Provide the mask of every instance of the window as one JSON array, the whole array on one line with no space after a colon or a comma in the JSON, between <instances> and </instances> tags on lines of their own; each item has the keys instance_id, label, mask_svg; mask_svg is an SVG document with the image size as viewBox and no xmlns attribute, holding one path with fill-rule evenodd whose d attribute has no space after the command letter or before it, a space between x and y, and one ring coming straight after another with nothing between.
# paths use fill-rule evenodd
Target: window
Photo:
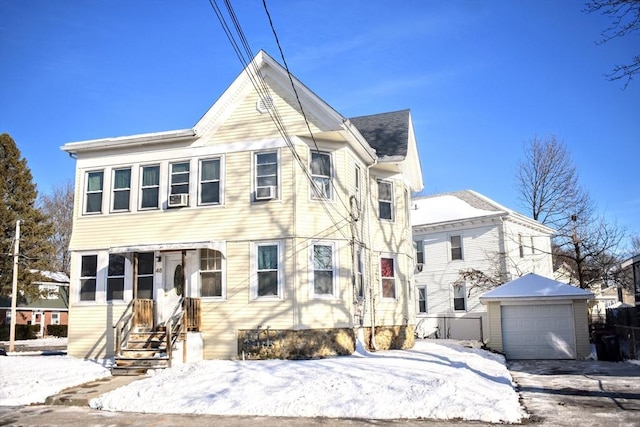
<instances>
[{"instance_id":1,"label":"window","mask_svg":"<svg viewBox=\"0 0 640 427\"><path fill-rule=\"evenodd\" d=\"M311 173L314 186L312 190L312 199L331 199L332 195L331 188L331 159L330 155L326 153L312 152L311 157Z\"/></svg>"},{"instance_id":2,"label":"window","mask_svg":"<svg viewBox=\"0 0 640 427\"><path fill-rule=\"evenodd\" d=\"M207 249L200 249L200 267L201 297L216 297L220 298L223 296L222 275L222 255L219 251Z\"/></svg>"},{"instance_id":3,"label":"window","mask_svg":"<svg viewBox=\"0 0 640 427\"><path fill-rule=\"evenodd\" d=\"M363 247L358 247L356 254L357 259L356 260L356 293L357 298L361 300L364 298L364 274L363 251Z\"/></svg>"},{"instance_id":4,"label":"window","mask_svg":"<svg viewBox=\"0 0 640 427\"><path fill-rule=\"evenodd\" d=\"M97 260L97 255L87 255L82 257L81 261L80 288L80 301L95 301L96 297Z\"/></svg>"},{"instance_id":5,"label":"window","mask_svg":"<svg viewBox=\"0 0 640 427\"><path fill-rule=\"evenodd\" d=\"M60 323L60 313L58 312L52 312L51 315L51 324L54 325L59 325Z\"/></svg>"},{"instance_id":6,"label":"window","mask_svg":"<svg viewBox=\"0 0 640 427\"><path fill-rule=\"evenodd\" d=\"M462 245L462 240L460 235L456 235L454 236L450 236L450 244L451 256L451 260L462 260L463 258Z\"/></svg>"},{"instance_id":7,"label":"window","mask_svg":"<svg viewBox=\"0 0 640 427\"><path fill-rule=\"evenodd\" d=\"M320 297L334 296L335 292L334 247L334 244L314 244L311 249L312 251L313 288L313 296Z\"/></svg>"},{"instance_id":8,"label":"window","mask_svg":"<svg viewBox=\"0 0 640 427\"><path fill-rule=\"evenodd\" d=\"M281 242L266 242L253 245L253 253L254 270L256 273L255 278L252 284L252 298L278 299L282 297L282 285L283 279L281 246Z\"/></svg>"},{"instance_id":9,"label":"window","mask_svg":"<svg viewBox=\"0 0 640 427\"><path fill-rule=\"evenodd\" d=\"M107 301L122 300L124 299L125 262L125 256L118 254L109 254L109 260L107 282L107 295L106 297Z\"/></svg>"},{"instance_id":10,"label":"window","mask_svg":"<svg viewBox=\"0 0 640 427\"><path fill-rule=\"evenodd\" d=\"M361 171L360 167L356 165L355 168L354 185L355 189L355 193L356 199L358 203L358 206L360 206L361 199L360 195L361 191Z\"/></svg>"},{"instance_id":11,"label":"window","mask_svg":"<svg viewBox=\"0 0 640 427\"><path fill-rule=\"evenodd\" d=\"M424 242L421 240L417 240L419 241L415 241L416 249L415 247L416 253L416 263L419 264L424 264Z\"/></svg>"},{"instance_id":12,"label":"window","mask_svg":"<svg viewBox=\"0 0 640 427\"><path fill-rule=\"evenodd\" d=\"M426 314L428 312L427 307L427 287L425 286L418 286L417 289L417 293L418 313Z\"/></svg>"},{"instance_id":13,"label":"window","mask_svg":"<svg viewBox=\"0 0 640 427\"><path fill-rule=\"evenodd\" d=\"M189 194L189 178L190 166L188 162L184 162L182 163L175 163L171 164L171 170L170 193L171 195L178 194Z\"/></svg>"},{"instance_id":14,"label":"window","mask_svg":"<svg viewBox=\"0 0 640 427\"><path fill-rule=\"evenodd\" d=\"M86 213L98 213L102 212L103 177L103 171L96 171L87 173L86 198Z\"/></svg>"},{"instance_id":15,"label":"window","mask_svg":"<svg viewBox=\"0 0 640 427\"><path fill-rule=\"evenodd\" d=\"M393 218L392 208L393 194L393 187L391 182L379 180L378 183L378 191L379 213L379 218L381 219L392 220Z\"/></svg>"},{"instance_id":16,"label":"window","mask_svg":"<svg viewBox=\"0 0 640 427\"><path fill-rule=\"evenodd\" d=\"M523 240L522 235L519 234L518 236L519 252L519 257L522 258L524 257L524 251Z\"/></svg>"},{"instance_id":17,"label":"window","mask_svg":"<svg viewBox=\"0 0 640 427\"><path fill-rule=\"evenodd\" d=\"M536 252L534 241L534 237L532 236L530 237L531 245L531 254L535 254Z\"/></svg>"},{"instance_id":18,"label":"window","mask_svg":"<svg viewBox=\"0 0 640 427\"><path fill-rule=\"evenodd\" d=\"M453 284L453 303L455 311L466 311L466 286L463 282L462 284Z\"/></svg>"},{"instance_id":19,"label":"window","mask_svg":"<svg viewBox=\"0 0 640 427\"><path fill-rule=\"evenodd\" d=\"M159 178L160 170L158 165L142 166L141 199L141 209L157 209L159 205Z\"/></svg>"},{"instance_id":20,"label":"window","mask_svg":"<svg viewBox=\"0 0 640 427\"><path fill-rule=\"evenodd\" d=\"M124 211L129 210L130 196L131 170L130 167L125 169L118 169L114 170L113 193L113 211Z\"/></svg>"},{"instance_id":21,"label":"window","mask_svg":"<svg viewBox=\"0 0 640 427\"><path fill-rule=\"evenodd\" d=\"M264 153L255 153L255 165L256 169L255 176L255 198L266 198L271 187L273 187L273 198L277 197L278 181L278 152L266 152Z\"/></svg>"},{"instance_id":22,"label":"window","mask_svg":"<svg viewBox=\"0 0 640 427\"><path fill-rule=\"evenodd\" d=\"M220 204L220 159L212 159L210 160L202 160L200 166L200 202L203 204Z\"/></svg>"},{"instance_id":23,"label":"window","mask_svg":"<svg viewBox=\"0 0 640 427\"><path fill-rule=\"evenodd\" d=\"M154 252L137 253L138 261L137 290L137 299L153 299L154 277Z\"/></svg>"},{"instance_id":24,"label":"window","mask_svg":"<svg viewBox=\"0 0 640 427\"><path fill-rule=\"evenodd\" d=\"M383 298L387 298L396 299L396 287L394 259L392 258L382 258L380 263L381 267L382 296Z\"/></svg>"}]
</instances>

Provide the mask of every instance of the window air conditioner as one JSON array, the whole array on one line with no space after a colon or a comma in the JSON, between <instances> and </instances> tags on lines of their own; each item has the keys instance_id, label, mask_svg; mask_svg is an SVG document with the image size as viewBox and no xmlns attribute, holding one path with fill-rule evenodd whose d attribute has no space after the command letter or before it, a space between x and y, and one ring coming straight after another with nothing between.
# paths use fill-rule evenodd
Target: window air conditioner
<instances>
[{"instance_id":1,"label":"window air conditioner","mask_svg":"<svg viewBox=\"0 0 640 427\"><path fill-rule=\"evenodd\" d=\"M276 187L274 186L264 186L262 187L257 187L256 190L256 200L267 200L274 199L276 195Z\"/></svg>"},{"instance_id":2,"label":"window air conditioner","mask_svg":"<svg viewBox=\"0 0 640 427\"><path fill-rule=\"evenodd\" d=\"M187 207L188 205L189 199L189 195L187 194L175 194L169 196L168 205L168 207Z\"/></svg>"}]
</instances>

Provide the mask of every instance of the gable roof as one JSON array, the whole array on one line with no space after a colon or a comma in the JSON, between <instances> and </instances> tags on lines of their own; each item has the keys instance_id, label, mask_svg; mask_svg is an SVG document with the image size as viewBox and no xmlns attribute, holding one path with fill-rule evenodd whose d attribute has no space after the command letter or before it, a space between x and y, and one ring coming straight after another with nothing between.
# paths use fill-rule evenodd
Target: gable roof
<instances>
[{"instance_id":1,"label":"gable roof","mask_svg":"<svg viewBox=\"0 0 640 427\"><path fill-rule=\"evenodd\" d=\"M591 299L595 296L589 291L547 278L534 273L530 273L526 275L506 283L494 289L483 294L479 298L483 305L490 301L519 300L560 299Z\"/></svg>"},{"instance_id":2,"label":"gable roof","mask_svg":"<svg viewBox=\"0 0 640 427\"><path fill-rule=\"evenodd\" d=\"M406 109L399 111L376 114L351 118L349 120L360 132L375 150L381 162L387 158L402 159L406 157L408 149L410 118L410 110Z\"/></svg>"},{"instance_id":3,"label":"gable roof","mask_svg":"<svg viewBox=\"0 0 640 427\"><path fill-rule=\"evenodd\" d=\"M549 234L553 234L554 230L536 221L506 207L483 195L472 190L463 190L453 192L441 193L423 197L413 198L414 209L411 210L411 222L413 227L434 227L443 225L460 224L470 221L497 218L508 218Z\"/></svg>"}]
</instances>

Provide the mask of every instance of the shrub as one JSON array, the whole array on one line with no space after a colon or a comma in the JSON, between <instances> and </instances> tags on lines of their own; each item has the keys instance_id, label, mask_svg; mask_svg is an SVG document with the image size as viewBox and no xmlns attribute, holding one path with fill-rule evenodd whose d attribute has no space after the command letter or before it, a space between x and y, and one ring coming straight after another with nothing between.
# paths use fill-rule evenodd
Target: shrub
<instances>
[{"instance_id":1,"label":"shrub","mask_svg":"<svg viewBox=\"0 0 640 427\"><path fill-rule=\"evenodd\" d=\"M47 328L47 334L48 336L61 337L67 337L67 325L48 325Z\"/></svg>"}]
</instances>

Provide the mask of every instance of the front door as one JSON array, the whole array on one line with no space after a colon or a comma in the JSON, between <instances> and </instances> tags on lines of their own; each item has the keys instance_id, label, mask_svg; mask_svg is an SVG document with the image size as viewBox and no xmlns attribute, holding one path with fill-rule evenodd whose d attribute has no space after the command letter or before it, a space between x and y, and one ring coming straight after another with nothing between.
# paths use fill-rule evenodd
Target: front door
<instances>
[{"instance_id":1,"label":"front door","mask_svg":"<svg viewBox=\"0 0 640 427\"><path fill-rule=\"evenodd\" d=\"M184 271L182 263L182 254L169 254L164 256L163 281L163 288L159 290L158 313L158 324L166 324L170 317L181 314L182 308L179 302L184 294Z\"/></svg>"}]
</instances>

